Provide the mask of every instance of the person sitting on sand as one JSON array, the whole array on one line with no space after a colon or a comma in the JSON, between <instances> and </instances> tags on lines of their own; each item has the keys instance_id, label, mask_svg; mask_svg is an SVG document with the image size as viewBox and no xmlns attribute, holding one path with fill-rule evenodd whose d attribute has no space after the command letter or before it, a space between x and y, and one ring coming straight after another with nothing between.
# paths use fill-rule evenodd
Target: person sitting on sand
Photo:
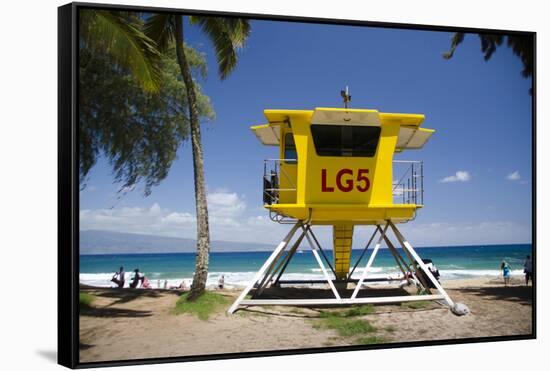
<instances>
[{"instance_id":1,"label":"person sitting on sand","mask_svg":"<svg viewBox=\"0 0 550 371\"><path fill-rule=\"evenodd\" d=\"M116 271L111 280L113 282L119 287L117 288L122 288L124 287L125 279L125 274L123 266L121 266L118 273Z\"/></svg>"},{"instance_id":2,"label":"person sitting on sand","mask_svg":"<svg viewBox=\"0 0 550 371\"><path fill-rule=\"evenodd\" d=\"M151 289L152 287L150 283L150 282L146 276L143 276L141 288Z\"/></svg>"},{"instance_id":3,"label":"person sitting on sand","mask_svg":"<svg viewBox=\"0 0 550 371\"><path fill-rule=\"evenodd\" d=\"M508 286L510 279L511 269L507 262L506 261L502 261L501 266L502 274L504 281L505 286Z\"/></svg>"},{"instance_id":4,"label":"person sitting on sand","mask_svg":"<svg viewBox=\"0 0 550 371\"><path fill-rule=\"evenodd\" d=\"M185 281L183 280L182 280L179 286L170 286L170 289L173 289L186 291L188 289Z\"/></svg>"},{"instance_id":5,"label":"person sitting on sand","mask_svg":"<svg viewBox=\"0 0 550 371\"><path fill-rule=\"evenodd\" d=\"M530 255L527 255L523 265L524 269L525 279L525 283L527 287L528 285L530 280L533 281L533 265L532 260Z\"/></svg>"},{"instance_id":6,"label":"person sitting on sand","mask_svg":"<svg viewBox=\"0 0 550 371\"><path fill-rule=\"evenodd\" d=\"M144 277L139 271L140 270L136 268L134 271L134 278L133 276L132 281L130 284L130 288L137 288L140 281L143 283Z\"/></svg>"},{"instance_id":7,"label":"person sitting on sand","mask_svg":"<svg viewBox=\"0 0 550 371\"><path fill-rule=\"evenodd\" d=\"M218 283L218 289L220 289L220 290L224 288L224 275L223 275L219 278Z\"/></svg>"}]
</instances>

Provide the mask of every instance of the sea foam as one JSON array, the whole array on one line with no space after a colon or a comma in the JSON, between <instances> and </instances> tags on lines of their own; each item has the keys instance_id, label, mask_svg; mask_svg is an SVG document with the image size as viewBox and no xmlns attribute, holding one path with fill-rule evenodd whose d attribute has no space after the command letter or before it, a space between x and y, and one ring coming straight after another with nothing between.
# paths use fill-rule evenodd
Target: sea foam
<instances>
[{"instance_id":1,"label":"sea foam","mask_svg":"<svg viewBox=\"0 0 550 371\"><path fill-rule=\"evenodd\" d=\"M247 286L254 278L256 272L250 271L246 272L210 272L207 281L207 286L212 287L216 286L220 277L224 276L225 287L230 288L241 288ZM487 277L497 277L501 275L501 270L478 270L456 269L440 269L441 279L449 280L464 278ZM115 273L81 273L79 276L80 283L92 286L101 287L115 287L116 285L110 281ZM192 281L192 277L174 277L163 279L156 279L151 277L160 276L160 273L152 273L147 275L153 288L164 288L166 279L166 288L177 287L183 280L189 288ZM320 269L310 269L308 273L285 273L282 278L285 280L324 280L324 275ZM394 267L372 267L367 274L367 278L395 278L400 276L401 272ZM358 267L352 276L355 280L360 278L364 269ZM133 274L127 272L125 278L127 287ZM513 270L511 275L523 275L523 270Z\"/></svg>"}]
</instances>

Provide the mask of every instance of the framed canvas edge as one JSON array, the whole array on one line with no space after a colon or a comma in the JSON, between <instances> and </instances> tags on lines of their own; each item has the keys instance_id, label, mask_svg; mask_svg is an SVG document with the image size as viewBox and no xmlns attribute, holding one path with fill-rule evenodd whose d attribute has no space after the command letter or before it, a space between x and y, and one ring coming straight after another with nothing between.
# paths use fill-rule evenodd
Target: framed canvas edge
<instances>
[{"instance_id":1,"label":"framed canvas edge","mask_svg":"<svg viewBox=\"0 0 550 371\"><path fill-rule=\"evenodd\" d=\"M164 12L232 17L242 17L251 19L309 23L366 26L381 28L451 32L513 34L532 37L534 60L532 83L532 150L531 154L532 172L532 252L536 273L537 265L536 162L536 117L537 35L536 31L527 31L402 23L343 19L263 14L159 7L149 6L72 2L58 8L58 285L58 317L58 363L69 368L86 368L198 361L338 352L363 350L496 342L515 340L532 340L537 338L537 321L536 280L533 285L532 334L393 343L373 345L362 345L249 352L123 360L81 363L79 359L79 285L79 177L77 157L78 139L78 11L83 9L136 10L160 13Z\"/></svg>"},{"instance_id":2,"label":"framed canvas edge","mask_svg":"<svg viewBox=\"0 0 550 371\"><path fill-rule=\"evenodd\" d=\"M78 266L78 246L76 245L78 233L78 178L75 178L76 173L76 119L77 115L76 96L76 39L76 7L71 3L58 8L58 284L58 314L57 318L58 330L57 338L58 348L58 363L64 366L73 368L78 365Z\"/></svg>"}]
</instances>

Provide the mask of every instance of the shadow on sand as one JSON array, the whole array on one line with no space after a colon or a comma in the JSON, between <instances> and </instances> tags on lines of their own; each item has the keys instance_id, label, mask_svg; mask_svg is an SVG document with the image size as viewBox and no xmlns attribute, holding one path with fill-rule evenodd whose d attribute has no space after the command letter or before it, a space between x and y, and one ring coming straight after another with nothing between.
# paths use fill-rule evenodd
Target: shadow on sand
<instances>
[{"instance_id":1,"label":"shadow on sand","mask_svg":"<svg viewBox=\"0 0 550 371\"><path fill-rule=\"evenodd\" d=\"M131 318L148 317L152 315L152 311L142 310L136 310L116 308L102 307L82 307L80 313L81 316L104 317L114 318L119 317L127 317Z\"/></svg>"},{"instance_id":2,"label":"shadow on sand","mask_svg":"<svg viewBox=\"0 0 550 371\"><path fill-rule=\"evenodd\" d=\"M117 288L97 288L80 285L80 292L87 292L95 296L100 297L115 299L108 307L120 304L124 304L140 298L157 298L162 296L162 294L170 293L179 296L182 292L175 290L147 289L139 289L125 288L121 289Z\"/></svg>"},{"instance_id":3,"label":"shadow on sand","mask_svg":"<svg viewBox=\"0 0 550 371\"><path fill-rule=\"evenodd\" d=\"M459 291L465 294L470 294L493 299L511 301L519 303L523 305L532 305L533 291L533 286L510 286L506 287L502 286L503 287L488 287L466 288L459 289Z\"/></svg>"},{"instance_id":4,"label":"shadow on sand","mask_svg":"<svg viewBox=\"0 0 550 371\"><path fill-rule=\"evenodd\" d=\"M298 287L270 287L265 289L261 295L254 297L256 290L252 289L250 293L254 299L333 299L334 297L332 290L324 288ZM306 308L312 312L302 312L291 306L284 309L280 306L265 307L261 309L255 306L241 307L238 311L268 315L289 317L318 318L320 313L325 309L334 308L342 308L342 305L332 304L326 304L324 305L300 305L300 308ZM370 287L359 291L357 297L361 298L368 297L403 296L411 295L411 292L401 288L394 287L390 288L380 287ZM394 303L377 303L375 307L385 307L392 311L396 308L399 310L402 304L399 301ZM338 292L342 298L350 298L353 293L354 289L339 289ZM349 309L350 306L343 307Z\"/></svg>"},{"instance_id":5,"label":"shadow on sand","mask_svg":"<svg viewBox=\"0 0 550 371\"><path fill-rule=\"evenodd\" d=\"M175 290L132 289L128 288L121 289L115 288L97 288L80 285L80 291L89 293L97 297L113 299L112 302L105 306L82 306L80 309L80 315L84 316L103 317L147 317L153 314L150 310L139 310L120 308L116 308L113 306L128 303L139 298L157 298L162 296L163 294L168 293L176 295L182 294Z\"/></svg>"},{"instance_id":6,"label":"shadow on sand","mask_svg":"<svg viewBox=\"0 0 550 371\"><path fill-rule=\"evenodd\" d=\"M334 294L330 289L312 288L280 287L271 287L266 289L257 298L265 299L330 299L334 298ZM404 289L398 288L370 288L361 290L360 290L357 297L373 297L396 296L405 296L411 294ZM338 292L342 298L347 298L352 297L353 289L339 289ZM251 294L254 296L256 290L251 290Z\"/></svg>"}]
</instances>

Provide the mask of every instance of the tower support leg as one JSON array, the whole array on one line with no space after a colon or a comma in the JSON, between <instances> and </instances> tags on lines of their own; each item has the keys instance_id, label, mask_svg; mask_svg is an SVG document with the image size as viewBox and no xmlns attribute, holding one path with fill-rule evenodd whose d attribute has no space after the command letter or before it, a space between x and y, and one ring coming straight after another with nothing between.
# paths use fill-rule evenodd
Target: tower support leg
<instances>
[{"instance_id":1,"label":"tower support leg","mask_svg":"<svg viewBox=\"0 0 550 371\"><path fill-rule=\"evenodd\" d=\"M263 275L266 270L273 264L275 260L280 254L287 246L294 235L298 229L303 223L299 222L294 225L290 231L280 243L271 255L256 274L254 278L245 289L239 296L229 309L228 313L233 313L249 292Z\"/></svg>"},{"instance_id":2,"label":"tower support leg","mask_svg":"<svg viewBox=\"0 0 550 371\"><path fill-rule=\"evenodd\" d=\"M322 271L324 276L328 283L336 299L339 301L341 298L334 284L332 279L329 275L319 255L318 251L318 247L314 245L311 238L310 238L309 234L306 234L306 238L308 241L313 254L314 254L316 260Z\"/></svg>"},{"instance_id":3,"label":"tower support leg","mask_svg":"<svg viewBox=\"0 0 550 371\"><path fill-rule=\"evenodd\" d=\"M450 308L454 308L454 303L447 293L445 291L437 280L418 255L410 244L404 237L401 233L397 228L393 222L388 221L388 223L391 227L393 231L403 248L407 250L412 256L429 279L431 282L443 297L446 303Z\"/></svg>"},{"instance_id":4,"label":"tower support leg","mask_svg":"<svg viewBox=\"0 0 550 371\"><path fill-rule=\"evenodd\" d=\"M399 254L395 248L393 244L386 235L384 235L384 239L388 248L388 249L394 258L398 267L402 273L405 280L409 280L407 276L406 264L403 265L402 257Z\"/></svg>"},{"instance_id":5,"label":"tower support leg","mask_svg":"<svg viewBox=\"0 0 550 371\"><path fill-rule=\"evenodd\" d=\"M262 294L264 290L270 282L273 277L277 272L282 271L281 269L286 267L292 257L309 230L309 226L303 227L303 231L285 257L279 261L278 267L274 268L277 264L278 259L274 260L270 270L269 269L262 281L258 286L255 296L258 296ZM279 257L282 256L282 251L279 255Z\"/></svg>"},{"instance_id":6,"label":"tower support leg","mask_svg":"<svg viewBox=\"0 0 550 371\"><path fill-rule=\"evenodd\" d=\"M362 259L369 247L374 238L379 231L381 232L380 228L381 227L377 226L376 227L368 242L365 246L361 254L354 265L348 276L348 279L351 279L352 276Z\"/></svg>"},{"instance_id":7,"label":"tower support leg","mask_svg":"<svg viewBox=\"0 0 550 371\"><path fill-rule=\"evenodd\" d=\"M383 240L384 240L385 234L388 228L388 225L386 225L381 233L381 234L368 260L367 264L362 273L360 280L358 281L354 291L351 297L351 299L355 299L360 289L375 258Z\"/></svg>"},{"instance_id":8,"label":"tower support leg","mask_svg":"<svg viewBox=\"0 0 550 371\"><path fill-rule=\"evenodd\" d=\"M351 297L342 297L334 285L333 279L323 263L319 252L321 248L314 243L315 238L311 232L310 225L305 225L300 222L296 223L259 270L253 279L243 291L229 309L228 313L233 313L240 305L346 305L380 303L394 303L414 301L437 300L443 300L454 312L458 314L454 303L409 243L397 228L394 223L388 220L383 227L377 226L369 244L377 233L381 233ZM324 298L316 299L312 298L296 299L263 299L256 296L251 299L245 299L246 295L260 282L259 290L268 285L271 279L277 274L277 282L304 238L307 240L314 256L335 298ZM437 290L439 294L389 296L381 297L358 297L359 292L363 286L383 241L387 244L401 271L405 276L408 268L404 259L390 241L387 234L391 228L403 250L415 268L417 278L422 286L428 288L426 281L420 274L420 269ZM281 259L286 248L300 227L303 231L288 253Z\"/></svg>"}]
</instances>

